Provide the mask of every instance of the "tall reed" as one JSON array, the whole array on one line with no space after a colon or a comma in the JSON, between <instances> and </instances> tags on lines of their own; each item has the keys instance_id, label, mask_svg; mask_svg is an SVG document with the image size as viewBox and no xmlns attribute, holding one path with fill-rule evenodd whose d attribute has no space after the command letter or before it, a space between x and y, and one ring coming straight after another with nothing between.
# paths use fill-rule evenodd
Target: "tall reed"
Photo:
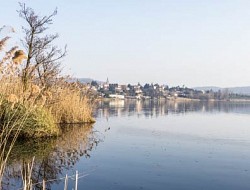
<instances>
[{"instance_id":1,"label":"tall reed","mask_svg":"<svg viewBox=\"0 0 250 190\"><path fill-rule=\"evenodd\" d=\"M93 123L94 121L92 114L93 116L93 104L89 98L84 92L84 88L82 85L75 83L69 83L65 81L58 83L58 85L53 87L51 90L52 94L52 96L48 102L47 102L46 106L51 112L54 118L57 123Z\"/></svg>"},{"instance_id":2,"label":"tall reed","mask_svg":"<svg viewBox=\"0 0 250 190\"><path fill-rule=\"evenodd\" d=\"M10 155L12 149L17 139L20 135L24 137L41 137L58 135L60 131L58 125L55 123L90 123L94 122L92 115L92 103L83 91L83 86L76 83L69 83L66 78L55 80L56 82L50 88L46 88L40 84L33 78L24 90L21 77L23 69L22 63L26 58L24 52L16 47L11 48L9 51L3 51L7 42L10 37L0 38L0 181L2 182L3 176L7 161ZM30 187L27 175L26 177L27 187ZM29 168L28 172L33 171ZM2 30L0 27L0 34ZM1 183L0 190L2 187Z\"/></svg>"},{"instance_id":3,"label":"tall reed","mask_svg":"<svg viewBox=\"0 0 250 190\"><path fill-rule=\"evenodd\" d=\"M18 115L18 118L16 115L16 111L14 110L10 115L8 118L3 121L1 121L2 123L0 129L0 180L2 184L2 180L4 172L7 162L8 159L19 134L23 127L23 125L27 117L27 113L25 113L22 115ZM4 117L3 116L3 113L7 110L2 110L0 113L0 118ZM2 103L2 98L0 98L0 103ZM0 188L1 190L2 185L1 183ZM10 109L12 108L8 108L6 109ZM11 106L11 104L8 105Z\"/></svg>"}]
</instances>

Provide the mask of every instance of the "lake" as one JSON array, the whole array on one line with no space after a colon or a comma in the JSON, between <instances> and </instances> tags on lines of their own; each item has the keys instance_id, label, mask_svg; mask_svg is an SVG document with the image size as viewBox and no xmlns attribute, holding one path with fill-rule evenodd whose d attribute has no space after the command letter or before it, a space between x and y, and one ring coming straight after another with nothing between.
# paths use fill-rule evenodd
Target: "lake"
<instances>
[{"instance_id":1,"label":"lake","mask_svg":"<svg viewBox=\"0 0 250 190\"><path fill-rule=\"evenodd\" d=\"M34 183L39 182L43 179L57 179L64 177L66 173L71 177L77 169L79 173L78 189L95 190L157 190L189 189L195 190L228 189L250 189L250 103L228 102L179 102L126 100L124 101L112 101L100 102L95 111L96 123L93 125L70 125L62 127L63 133L61 137L39 141L18 142L14 149L8 164L4 182L6 189L19 189L21 184L20 169L35 156L35 163L32 176ZM64 179L46 183L49 189L63 189ZM74 188L74 179L69 179L69 189ZM35 189L39 189L42 185L38 184Z\"/></svg>"}]
</instances>

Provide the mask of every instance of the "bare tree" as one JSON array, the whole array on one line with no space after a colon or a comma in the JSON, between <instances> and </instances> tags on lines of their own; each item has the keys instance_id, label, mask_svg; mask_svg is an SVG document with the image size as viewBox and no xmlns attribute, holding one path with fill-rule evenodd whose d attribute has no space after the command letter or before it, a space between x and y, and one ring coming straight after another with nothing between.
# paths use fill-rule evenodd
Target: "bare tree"
<instances>
[{"instance_id":1,"label":"bare tree","mask_svg":"<svg viewBox=\"0 0 250 190\"><path fill-rule=\"evenodd\" d=\"M24 65L22 72L22 79L24 90L26 90L29 83L35 81L44 87L48 88L54 81L61 71L60 67L62 58L66 55L66 45L63 51L52 43L59 37L58 34L45 34L52 22L53 17L58 13L56 8L53 13L48 16L40 16L34 12L33 8L26 7L25 3L20 3L19 16L25 20L28 26L22 28L25 35L23 42L27 52L27 59Z\"/></svg>"}]
</instances>

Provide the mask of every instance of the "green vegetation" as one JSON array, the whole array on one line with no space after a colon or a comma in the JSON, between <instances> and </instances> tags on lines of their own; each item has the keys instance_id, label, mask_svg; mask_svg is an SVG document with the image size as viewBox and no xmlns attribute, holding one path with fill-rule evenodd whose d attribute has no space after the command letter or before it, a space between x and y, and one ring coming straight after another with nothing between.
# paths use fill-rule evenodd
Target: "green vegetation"
<instances>
[{"instance_id":1,"label":"green vegetation","mask_svg":"<svg viewBox=\"0 0 250 190\"><path fill-rule=\"evenodd\" d=\"M2 104L0 106L0 122L1 127L6 122L10 123L8 124L12 126L15 121L17 126L23 125L24 127L21 128L19 134L22 137L41 137L58 135L59 133L59 129L56 125L51 114L48 112L42 107L36 107L32 108L21 103L16 103L12 108L12 104L6 100L3 100ZM25 119L24 120L22 119L23 115L25 115ZM12 130L14 131L17 129L15 128Z\"/></svg>"},{"instance_id":2,"label":"green vegetation","mask_svg":"<svg viewBox=\"0 0 250 190\"><path fill-rule=\"evenodd\" d=\"M53 44L54 40L58 38L58 34L45 34L52 23L52 19L57 13L56 9L51 15L42 17L36 14L33 9L28 7L24 4L20 3L19 16L24 19L27 25L23 27L24 37L23 43L24 45L23 50L18 47L14 47L7 51L5 50L6 44L10 38L9 36L0 38L0 94L1 98L0 105L0 126L1 132L6 125L11 126L15 124L15 128L11 128L14 135L18 129L19 136L24 138L56 136L60 134L60 129L57 123L89 123L94 122L92 115L92 103L84 92L84 87L76 83L70 83L68 77L60 77L61 65L60 61L66 54L66 47L63 51ZM15 30L10 27L8 28L9 34ZM0 29L0 33L7 29L4 27Z\"/></svg>"},{"instance_id":3,"label":"green vegetation","mask_svg":"<svg viewBox=\"0 0 250 190\"><path fill-rule=\"evenodd\" d=\"M57 34L53 35L46 33L52 23L52 19L57 13L56 9L50 16L39 16L31 9L20 3L20 7L19 16L25 20L27 27L23 27L24 36L23 43L23 47L19 47L15 46L8 49L11 45L5 46L11 37L3 34L6 30L9 36L15 32L13 28L5 26L0 29L0 181L2 182L4 172L12 150L17 139L24 139L50 137L61 135L63 133L59 126L62 123L93 123L92 110L93 103L85 92L83 86L75 82L69 82L69 77L61 77L61 60L66 54L66 46L63 51L53 44L54 40L58 38ZM24 189L29 189L31 177L29 173L31 173L34 160L32 164L27 166L24 170ZM0 189L3 188L1 183Z\"/></svg>"}]
</instances>

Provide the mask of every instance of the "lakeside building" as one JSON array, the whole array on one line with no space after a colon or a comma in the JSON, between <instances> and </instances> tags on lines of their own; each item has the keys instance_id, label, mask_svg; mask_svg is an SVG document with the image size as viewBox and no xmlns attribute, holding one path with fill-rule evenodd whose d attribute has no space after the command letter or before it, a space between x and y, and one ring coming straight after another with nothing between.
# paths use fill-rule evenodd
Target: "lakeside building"
<instances>
[{"instance_id":1,"label":"lakeside building","mask_svg":"<svg viewBox=\"0 0 250 190\"><path fill-rule=\"evenodd\" d=\"M107 77L106 83L100 83L93 81L85 85L86 90L91 94L99 98L125 99L136 99L140 100L149 99L171 99L171 100L179 98L191 99L204 100L217 100L242 99L250 99L250 96L238 94L234 94L227 91L220 90L216 92L209 90L205 91L188 88L184 86L180 87L181 86L171 87L171 89L168 85L150 84L146 83L144 86L139 83L135 85L127 84L129 85L123 85L115 83L110 83Z\"/></svg>"}]
</instances>

